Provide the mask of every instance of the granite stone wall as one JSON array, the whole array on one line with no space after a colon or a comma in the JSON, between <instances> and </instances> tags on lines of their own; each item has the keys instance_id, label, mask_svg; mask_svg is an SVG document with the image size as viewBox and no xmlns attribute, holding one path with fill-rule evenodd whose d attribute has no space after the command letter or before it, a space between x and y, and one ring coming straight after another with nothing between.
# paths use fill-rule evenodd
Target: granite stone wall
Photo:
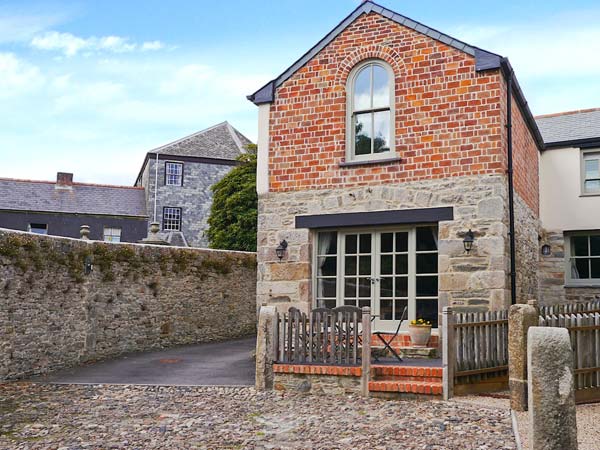
<instances>
[{"instance_id":1,"label":"granite stone wall","mask_svg":"<svg viewBox=\"0 0 600 450\"><path fill-rule=\"evenodd\" d=\"M451 305L468 310L481 311L506 308L510 304L507 220L507 191L506 176L500 175L459 177L379 186L366 186L342 189L326 189L267 193L259 197L258 244L258 273L257 296L258 304L272 304L285 311L292 305L307 311L311 306L311 253L312 234L309 229L295 229L296 215L393 210L449 206L454 207L454 221L439 222L439 307ZM470 227L475 233L475 246L469 255L465 253L463 243L464 234ZM286 257L280 263L274 251L281 239L286 239L289 245Z\"/></svg>"},{"instance_id":2,"label":"granite stone wall","mask_svg":"<svg viewBox=\"0 0 600 450\"><path fill-rule=\"evenodd\" d=\"M175 248L129 244L112 244L36 235L0 230L0 379L15 379L43 373L125 353L179 345L230 339L254 334L256 326L255 290L256 282L256 259L253 253ZM94 264L92 272L86 275L84 268L86 259Z\"/></svg>"},{"instance_id":3,"label":"granite stone wall","mask_svg":"<svg viewBox=\"0 0 600 450\"><path fill-rule=\"evenodd\" d=\"M538 299L538 275L539 253L539 218L517 192L514 198L515 224L516 277L517 295L517 303L526 303L531 299Z\"/></svg>"}]
</instances>

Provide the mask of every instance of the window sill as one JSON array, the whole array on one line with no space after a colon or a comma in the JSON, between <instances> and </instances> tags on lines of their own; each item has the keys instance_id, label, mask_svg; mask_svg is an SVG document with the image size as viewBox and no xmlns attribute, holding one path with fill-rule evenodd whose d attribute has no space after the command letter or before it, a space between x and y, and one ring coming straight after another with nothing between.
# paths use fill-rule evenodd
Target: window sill
<instances>
[{"instance_id":1,"label":"window sill","mask_svg":"<svg viewBox=\"0 0 600 450\"><path fill-rule=\"evenodd\" d=\"M600 197L600 193L583 193L578 196L580 197Z\"/></svg>"},{"instance_id":2,"label":"window sill","mask_svg":"<svg viewBox=\"0 0 600 450\"><path fill-rule=\"evenodd\" d=\"M565 283L564 288L593 288L600 289L600 283L596 284L590 283L586 284L566 284Z\"/></svg>"},{"instance_id":3,"label":"window sill","mask_svg":"<svg viewBox=\"0 0 600 450\"><path fill-rule=\"evenodd\" d=\"M392 157L394 158L376 159L370 160L348 161L343 162L339 163L339 167L352 167L357 166L374 165L391 163L403 161L400 157Z\"/></svg>"}]
</instances>

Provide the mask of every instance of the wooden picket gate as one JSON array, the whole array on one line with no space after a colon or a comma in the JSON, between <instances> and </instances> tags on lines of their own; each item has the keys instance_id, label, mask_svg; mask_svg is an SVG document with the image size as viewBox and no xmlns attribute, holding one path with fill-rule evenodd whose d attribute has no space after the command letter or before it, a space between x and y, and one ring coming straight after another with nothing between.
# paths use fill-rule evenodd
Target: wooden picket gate
<instances>
[{"instance_id":1,"label":"wooden picket gate","mask_svg":"<svg viewBox=\"0 0 600 450\"><path fill-rule=\"evenodd\" d=\"M352 306L343 306L333 309L317 308L307 314L295 308L290 308L287 313L277 313L277 321L275 334L277 362L291 364L347 365L355 366L361 364L362 328L362 309Z\"/></svg>"},{"instance_id":2,"label":"wooden picket gate","mask_svg":"<svg viewBox=\"0 0 600 450\"><path fill-rule=\"evenodd\" d=\"M475 392L482 392L503 389L508 386L508 311L504 310L479 313L454 313L450 307L445 307L443 313L442 340L443 344L444 392L444 398L450 398L455 394L459 395Z\"/></svg>"},{"instance_id":3,"label":"wooden picket gate","mask_svg":"<svg viewBox=\"0 0 600 450\"><path fill-rule=\"evenodd\" d=\"M587 304L587 309L595 312L559 313L539 316L539 326L558 327L565 327L569 332L574 360L574 374L575 394L577 403L596 402L600 401L600 313L594 301Z\"/></svg>"}]
</instances>

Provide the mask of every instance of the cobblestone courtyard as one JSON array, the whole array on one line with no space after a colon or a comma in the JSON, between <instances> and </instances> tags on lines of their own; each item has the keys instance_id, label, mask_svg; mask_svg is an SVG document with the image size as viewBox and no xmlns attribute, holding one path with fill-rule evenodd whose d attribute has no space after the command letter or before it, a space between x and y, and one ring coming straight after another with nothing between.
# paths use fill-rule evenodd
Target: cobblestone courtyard
<instances>
[{"instance_id":1,"label":"cobblestone courtyard","mask_svg":"<svg viewBox=\"0 0 600 450\"><path fill-rule=\"evenodd\" d=\"M0 449L189 449L260 449L283 448L330 449L515 449L509 414L504 410L450 402L389 401L374 399L307 396L302 394L257 393L251 388L112 386L103 385L56 385L21 383L0 384Z\"/></svg>"}]
</instances>

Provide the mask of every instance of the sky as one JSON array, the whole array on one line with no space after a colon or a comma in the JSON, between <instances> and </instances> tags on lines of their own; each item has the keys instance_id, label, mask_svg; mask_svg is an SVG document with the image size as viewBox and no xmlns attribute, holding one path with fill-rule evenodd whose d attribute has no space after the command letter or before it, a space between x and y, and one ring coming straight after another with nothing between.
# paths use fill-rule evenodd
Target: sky
<instances>
[{"instance_id":1,"label":"sky","mask_svg":"<svg viewBox=\"0 0 600 450\"><path fill-rule=\"evenodd\" d=\"M0 0L0 177L52 180L58 171L74 172L75 181L133 185L146 151L226 120L255 142L257 135L257 108L245 98L287 68L361 3L357 0L216 0L149 0L55 1ZM600 106L600 3L596 0L495 1L381 0L380 4L471 44L509 57L534 115Z\"/></svg>"}]
</instances>

